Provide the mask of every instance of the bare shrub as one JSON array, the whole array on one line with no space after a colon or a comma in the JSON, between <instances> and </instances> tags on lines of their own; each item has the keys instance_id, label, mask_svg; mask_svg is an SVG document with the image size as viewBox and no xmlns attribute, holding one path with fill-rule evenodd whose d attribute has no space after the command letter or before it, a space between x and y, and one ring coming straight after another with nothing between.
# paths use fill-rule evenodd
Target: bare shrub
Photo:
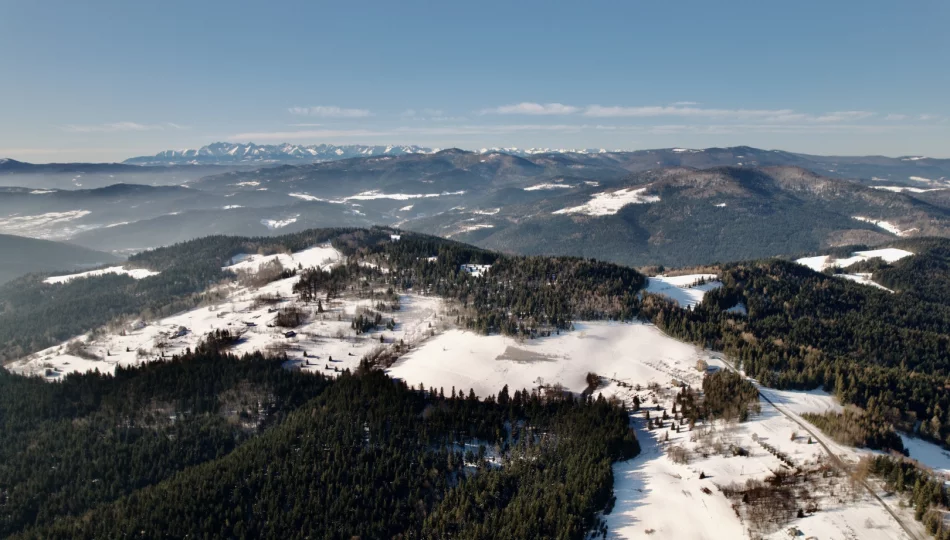
<instances>
[{"instance_id":1,"label":"bare shrub","mask_svg":"<svg viewBox=\"0 0 950 540\"><path fill-rule=\"evenodd\" d=\"M679 464L685 464L689 463L689 451L682 446L678 445L672 445L667 450L667 455L672 462Z\"/></svg>"}]
</instances>

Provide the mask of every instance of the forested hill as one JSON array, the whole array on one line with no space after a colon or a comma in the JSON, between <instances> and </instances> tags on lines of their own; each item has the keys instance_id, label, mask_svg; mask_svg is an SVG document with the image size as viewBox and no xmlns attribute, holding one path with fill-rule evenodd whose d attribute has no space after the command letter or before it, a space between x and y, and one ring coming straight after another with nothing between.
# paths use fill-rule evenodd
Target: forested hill
<instances>
[{"instance_id":1,"label":"forested hill","mask_svg":"<svg viewBox=\"0 0 950 540\"><path fill-rule=\"evenodd\" d=\"M723 287L707 294L704 302L691 311L683 311L655 299L647 300L642 313L675 336L727 352L750 375L769 387L808 389L822 387L836 394L843 402L857 404L882 421L950 447L950 306L944 293L950 286L950 241L929 239L895 244L917 253L893 263L871 262L862 271L873 271L872 278L897 291L891 292L820 273L791 262L776 260L727 264L721 270ZM747 306L748 316L725 311L740 302Z\"/></svg>"},{"instance_id":2,"label":"forested hill","mask_svg":"<svg viewBox=\"0 0 950 540\"><path fill-rule=\"evenodd\" d=\"M562 393L545 394L503 390L481 401L472 392L445 395L445 389L413 390L377 371L344 375L332 381L319 375L285 370L280 362L255 355L238 359L209 346L175 359L117 371L115 377L96 374L70 375L57 385L0 372L0 536L18 538L216 537L221 538L311 538L316 530L325 538L461 537L470 538L585 538L612 499L612 463L640 452L625 409L602 399L578 399Z\"/></svg>"},{"instance_id":3,"label":"forested hill","mask_svg":"<svg viewBox=\"0 0 950 540\"><path fill-rule=\"evenodd\" d=\"M365 229L316 229L283 236L258 238L211 236L131 256L126 266L144 268L160 273L142 280L113 274L49 285L37 274L20 278L0 287L0 362L11 360L57 344L122 317L161 317L215 300L214 285L235 276L222 270L236 254L295 252L328 242L354 261L376 261L388 267L387 285L398 291L408 290L458 299L471 310L465 315L465 326L484 332L535 334L546 329L567 328L574 319L630 319L637 315L639 300L636 293L645 285L645 278L633 269L609 263L569 257L526 257L503 255L445 239L386 228ZM493 280L478 280L461 269L462 264L493 264Z\"/></svg>"}]
</instances>

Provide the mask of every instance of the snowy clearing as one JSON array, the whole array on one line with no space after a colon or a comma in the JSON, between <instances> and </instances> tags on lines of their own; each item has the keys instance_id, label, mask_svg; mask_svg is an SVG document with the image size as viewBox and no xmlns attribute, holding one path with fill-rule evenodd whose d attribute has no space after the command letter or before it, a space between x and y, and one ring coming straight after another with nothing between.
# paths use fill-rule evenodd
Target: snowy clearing
<instances>
[{"instance_id":1,"label":"snowy clearing","mask_svg":"<svg viewBox=\"0 0 950 540\"><path fill-rule=\"evenodd\" d=\"M624 188L616 191L594 194L590 201L582 205L555 211L553 214L584 214L594 216L614 215L623 207L630 204L639 204L654 203L660 201L659 197L651 195L646 195L647 187L641 188Z\"/></svg>"},{"instance_id":2,"label":"snowy clearing","mask_svg":"<svg viewBox=\"0 0 950 540\"><path fill-rule=\"evenodd\" d=\"M852 218L859 221L870 223L897 236L905 236L911 232L916 231L916 229L901 230L895 225L887 221L881 220L875 220L875 219L862 216L853 216Z\"/></svg>"},{"instance_id":3,"label":"snowy clearing","mask_svg":"<svg viewBox=\"0 0 950 540\"><path fill-rule=\"evenodd\" d=\"M795 262L801 264L819 272L831 267L847 268L855 263L875 258L880 258L888 263L892 263L905 257L914 255L912 252L894 248L884 248L880 249L854 252L850 257L841 259L835 259L827 255L797 259Z\"/></svg>"},{"instance_id":4,"label":"snowy clearing","mask_svg":"<svg viewBox=\"0 0 950 540\"><path fill-rule=\"evenodd\" d=\"M447 192L423 194L414 194L392 193L393 194L382 193L377 190L373 190L359 193L355 195L343 198L344 201L357 200L371 200L382 199L407 200L421 198L432 198L444 196L463 195L466 191Z\"/></svg>"},{"instance_id":5,"label":"snowy clearing","mask_svg":"<svg viewBox=\"0 0 950 540\"><path fill-rule=\"evenodd\" d=\"M700 374L693 368L700 357L715 364L714 355L667 337L653 325L591 322L575 324L575 331L549 337L523 341L500 335L485 336L456 329L449 330L399 359L389 371L391 375L412 384L423 382L428 386L455 386L464 390L472 389L481 397L496 394L506 383L512 392L516 389L533 389L543 385L563 384L569 390L580 392L587 386L585 379L588 372L594 371L603 376L646 383L652 380L667 382L673 379L699 381Z\"/></svg>"},{"instance_id":6,"label":"snowy clearing","mask_svg":"<svg viewBox=\"0 0 950 540\"><path fill-rule=\"evenodd\" d=\"M43 280L44 283L51 284L59 284L66 283L74 279L85 278L110 274L122 274L127 275L135 279L141 279L160 274L159 273L146 269L139 268L127 269L122 266L114 266L114 267L61 276L50 277Z\"/></svg>"},{"instance_id":7,"label":"snowy clearing","mask_svg":"<svg viewBox=\"0 0 950 540\"><path fill-rule=\"evenodd\" d=\"M909 457L917 461L927 467L945 476L950 480L950 452L934 444L915 437L911 437L905 434L900 434L903 443L909 452Z\"/></svg>"},{"instance_id":8,"label":"snowy clearing","mask_svg":"<svg viewBox=\"0 0 950 540\"><path fill-rule=\"evenodd\" d=\"M292 224L296 222L299 216L300 215L292 217L281 220L273 219L262 219L260 222L269 229L277 229L285 227Z\"/></svg>"},{"instance_id":9,"label":"snowy clearing","mask_svg":"<svg viewBox=\"0 0 950 540\"><path fill-rule=\"evenodd\" d=\"M949 188L935 188L927 189L904 186L872 186L873 189L877 189L900 193L902 192L921 193L944 190Z\"/></svg>"},{"instance_id":10,"label":"snowy clearing","mask_svg":"<svg viewBox=\"0 0 950 540\"><path fill-rule=\"evenodd\" d=\"M487 273L490 269L492 265L490 264L464 264L459 267L461 271L465 272L474 277L481 277ZM427 260L431 261L438 260L434 257Z\"/></svg>"},{"instance_id":11,"label":"snowy clearing","mask_svg":"<svg viewBox=\"0 0 950 540\"><path fill-rule=\"evenodd\" d=\"M701 303L706 292L721 287L721 282L717 281L715 274L692 274L687 275L668 277L661 275L647 278L646 292L665 296L675 301L683 308L691 308L697 304ZM700 284L703 280L706 283Z\"/></svg>"},{"instance_id":12,"label":"snowy clearing","mask_svg":"<svg viewBox=\"0 0 950 540\"><path fill-rule=\"evenodd\" d=\"M317 246L295 253L284 253L271 255L241 254L232 258L232 264L222 269L238 272L243 271L257 272L261 265L277 261L285 268L296 268L300 265L304 268L317 267L326 270L342 261L342 256L340 252L330 246Z\"/></svg>"},{"instance_id":13,"label":"snowy clearing","mask_svg":"<svg viewBox=\"0 0 950 540\"><path fill-rule=\"evenodd\" d=\"M453 232L447 235L449 237L477 230L484 229L490 229L495 227L491 224L481 223L479 224L473 224L465 225Z\"/></svg>"},{"instance_id":14,"label":"snowy clearing","mask_svg":"<svg viewBox=\"0 0 950 540\"><path fill-rule=\"evenodd\" d=\"M525 192L526 191L548 190L565 189L570 189L576 186L560 183L543 183L541 184L537 184L529 187L523 188Z\"/></svg>"},{"instance_id":15,"label":"snowy clearing","mask_svg":"<svg viewBox=\"0 0 950 540\"><path fill-rule=\"evenodd\" d=\"M871 286L890 292L894 292L894 291L879 284L872 281L872 273L855 273L853 274L836 274L837 277L850 280L862 284Z\"/></svg>"},{"instance_id":16,"label":"snowy clearing","mask_svg":"<svg viewBox=\"0 0 950 540\"><path fill-rule=\"evenodd\" d=\"M314 196L304 193L289 193L288 196L312 202L314 201L327 202L337 204L341 204L345 201L339 200L331 200L318 197Z\"/></svg>"}]
</instances>

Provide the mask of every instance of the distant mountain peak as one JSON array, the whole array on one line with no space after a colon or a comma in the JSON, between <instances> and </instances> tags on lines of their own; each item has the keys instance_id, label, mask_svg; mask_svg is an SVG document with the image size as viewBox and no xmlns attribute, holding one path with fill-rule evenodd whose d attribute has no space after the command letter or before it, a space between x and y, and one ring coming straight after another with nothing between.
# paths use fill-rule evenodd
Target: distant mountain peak
<instances>
[{"instance_id":1,"label":"distant mountain peak","mask_svg":"<svg viewBox=\"0 0 950 540\"><path fill-rule=\"evenodd\" d=\"M123 163L137 165L151 165L230 164L269 164L308 163L343 159L386 155L394 156L423 153L433 153L432 149L414 145L334 145L330 144L304 145L285 143L270 145L259 145L252 142L242 143L215 142L197 149L167 150L158 153L153 156L141 156L128 159Z\"/></svg>"}]
</instances>

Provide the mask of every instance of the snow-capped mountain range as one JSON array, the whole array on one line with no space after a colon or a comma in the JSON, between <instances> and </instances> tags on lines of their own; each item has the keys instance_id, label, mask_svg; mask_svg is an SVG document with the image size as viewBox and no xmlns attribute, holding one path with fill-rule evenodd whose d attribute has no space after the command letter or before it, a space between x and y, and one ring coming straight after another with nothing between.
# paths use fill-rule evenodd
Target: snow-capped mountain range
<instances>
[{"instance_id":1,"label":"snow-capped mountain range","mask_svg":"<svg viewBox=\"0 0 950 540\"><path fill-rule=\"evenodd\" d=\"M275 145L259 145L252 143L234 143L216 142L197 149L173 150L165 150L153 156L141 156L128 159L123 163L139 165L225 164L294 163L318 162L360 157L379 156L385 155L392 156L420 153L431 153L438 150L412 145L336 145L330 144L308 145L295 145L286 143Z\"/></svg>"},{"instance_id":2,"label":"snow-capped mountain range","mask_svg":"<svg viewBox=\"0 0 950 540\"><path fill-rule=\"evenodd\" d=\"M336 145L330 144L308 145L297 145L286 143L274 145L259 145L252 143L235 143L217 142L197 149L173 150L165 150L153 156L141 156L128 159L123 163L137 165L219 165L273 163L304 163L328 161L360 157L383 156L399 156L409 154L428 154L437 152L441 149L410 145ZM521 157L549 153L567 153L588 154L607 153L607 149L576 149L493 147L479 149L474 152L483 154L500 152Z\"/></svg>"}]
</instances>

